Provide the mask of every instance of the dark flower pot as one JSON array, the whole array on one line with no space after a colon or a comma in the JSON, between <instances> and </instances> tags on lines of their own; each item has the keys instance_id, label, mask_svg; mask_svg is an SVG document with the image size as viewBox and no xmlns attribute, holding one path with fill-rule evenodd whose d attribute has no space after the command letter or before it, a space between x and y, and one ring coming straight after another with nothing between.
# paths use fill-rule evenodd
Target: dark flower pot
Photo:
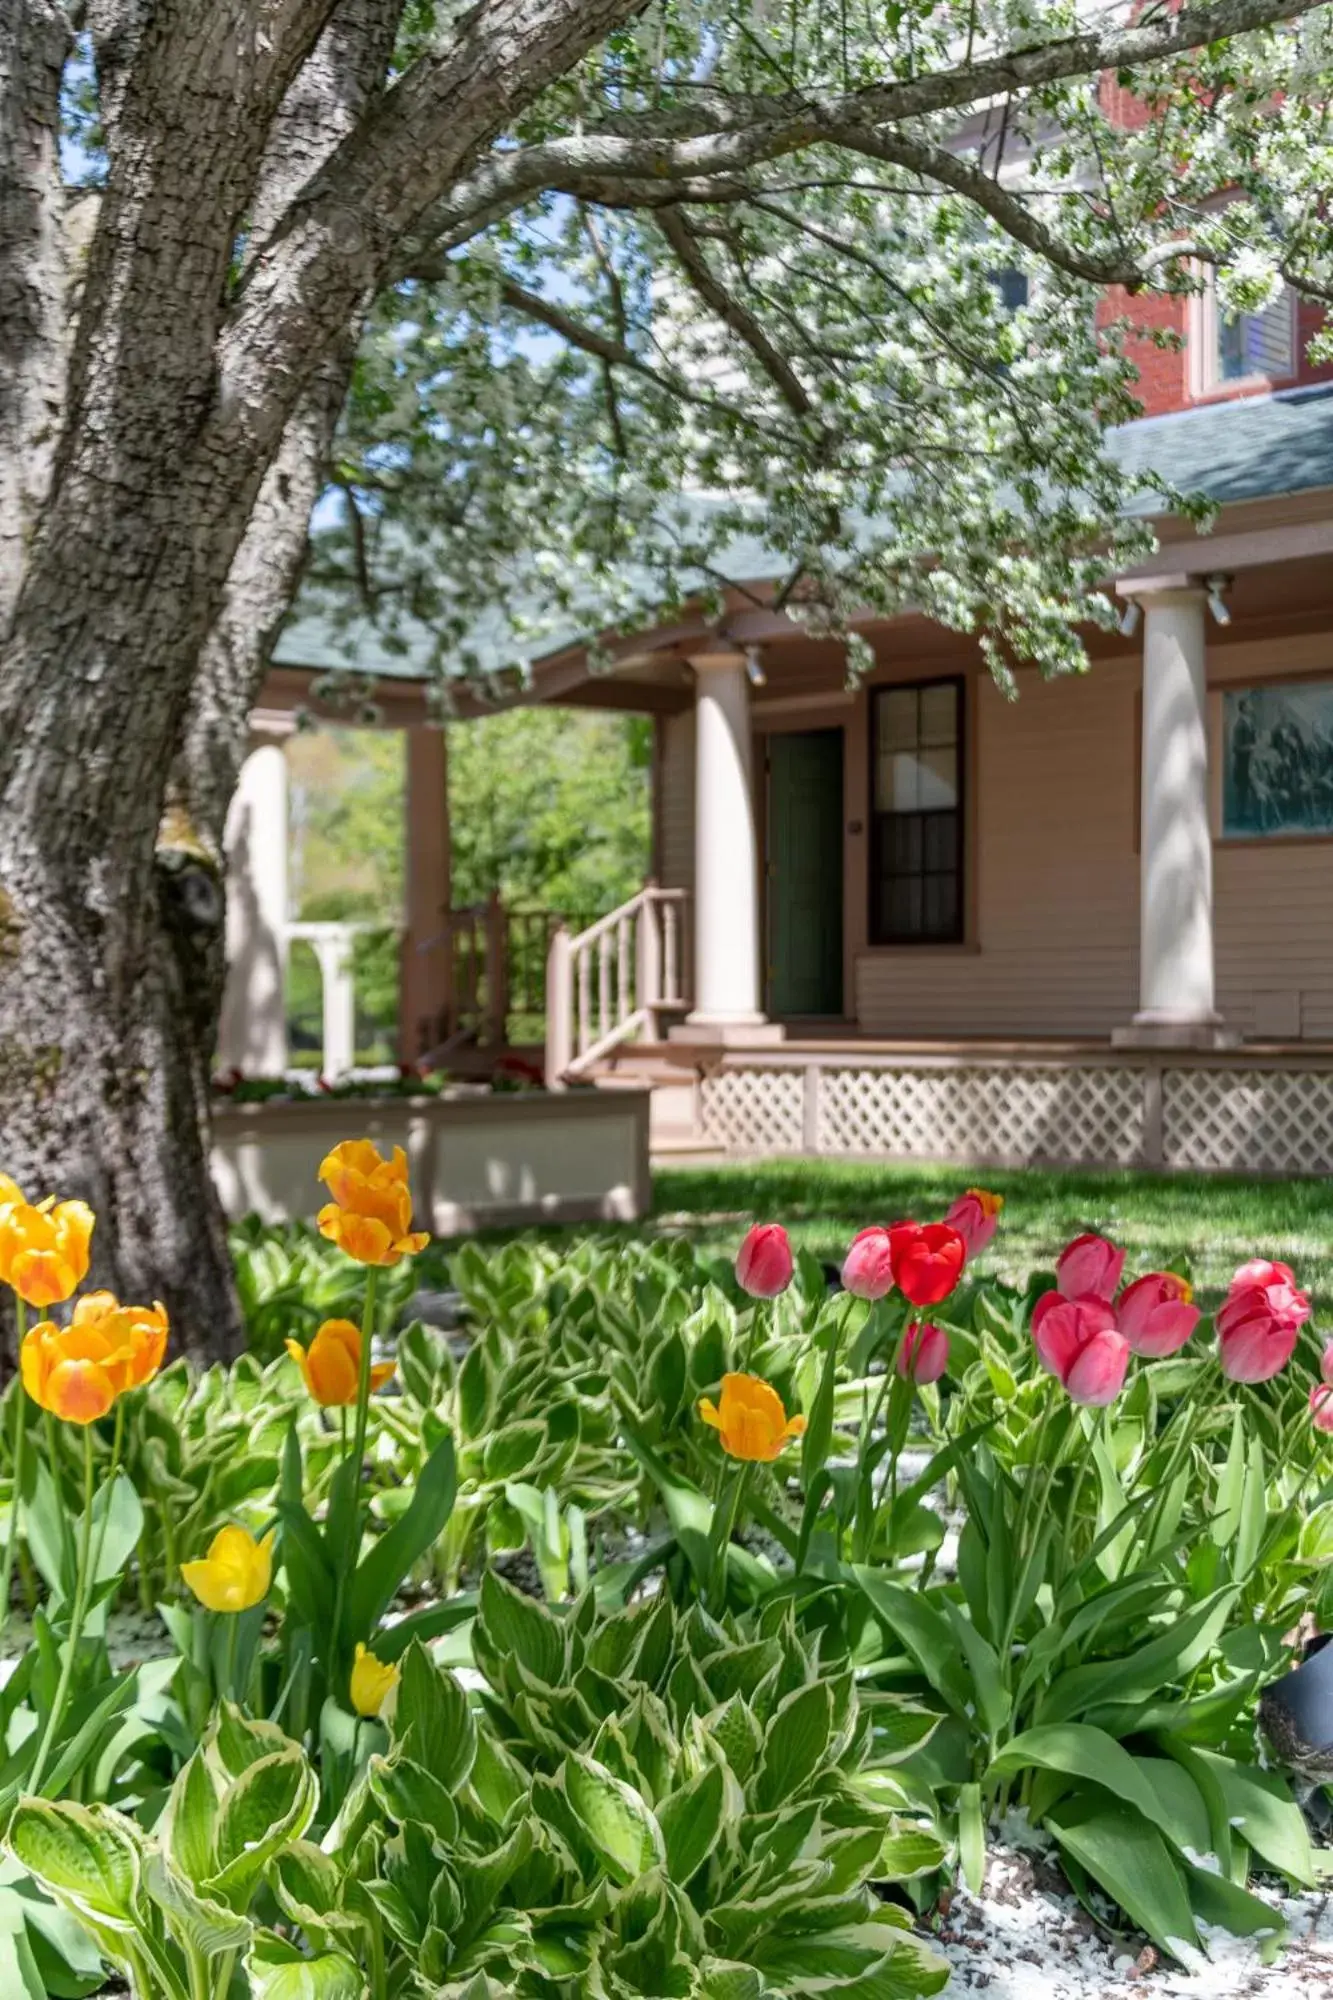
<instances>
[{"instance_id":1,"label":"dark flower pot","mask_svg":"<svg viewBox=\"0 0 1333 2000\"><path fill-rule=\"evenodd\" d=\"M1279 1759L1299 1776L1316 1785L1333 1779L1333 1643L1333 1635L1320 1634L1306 1644L1301 1664L1262 1691L1258 1713L1262 1727Z\"/></svg>"}]
</instances>

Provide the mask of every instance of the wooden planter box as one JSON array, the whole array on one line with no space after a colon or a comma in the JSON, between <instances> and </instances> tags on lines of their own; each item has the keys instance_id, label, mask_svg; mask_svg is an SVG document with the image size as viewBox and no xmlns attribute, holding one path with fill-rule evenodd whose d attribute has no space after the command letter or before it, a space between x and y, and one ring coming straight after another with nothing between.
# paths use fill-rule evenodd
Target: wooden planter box
<instances>
[{"instance_id":1,"label":"wooden planter box","mask_svg":"<svg viewBox=\"0 0 1333 2000\"><path fill-rule=\"evenodd\" d=\"M213 1115L212 1169L225 1212L233 1220L254 1212L268 1223L312 1218L327 1196L316 1178L320 1161L342 1138L369 1136L384 1151L401 1144L410 1161L415 1215L437 1235L448 1236L485 1227L594 1220L634 1220L646 1212L650 1202L647 1092L634 1090L495 1093L464 1088L435 1098L320 1099L218 1106Z\"/></svg>"}]
</instances>

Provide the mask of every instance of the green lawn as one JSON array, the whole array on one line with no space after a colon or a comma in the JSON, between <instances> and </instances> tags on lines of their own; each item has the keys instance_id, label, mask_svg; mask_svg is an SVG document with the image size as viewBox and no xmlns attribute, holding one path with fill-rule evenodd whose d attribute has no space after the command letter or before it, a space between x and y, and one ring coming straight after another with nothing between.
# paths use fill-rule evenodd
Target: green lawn
<instances>
[{"instance_id":1,"label":"green lawn","mask_svg":"<svg viewBox=\"0 0 1333 2000\"><path fill-rule=\"evenodd\" d=\"M1050 1261L1063 1243L1083 1229L1096 1229L1128 1249L1128 1272L1157 1268L1185 1254L1205 1302L1214 1303L1238 1263L1257 1253L1290 1262L1304 1286L1323 1298L1333 1298L1333 1191L1326 1180L1253 1181L1193 1175L1170 1177L1123 1171L974 1171L813 1159L669 1168L655 1174L652 1229L682 1231L717 1250L729 1250L752 1220L780 1220L798 1242L824 1257L837 1258L855 1231L870 1222L941 1216L958 1191L977 1181L1006 1197L1001 1230L983 1266L1015 1279Z\"/></svg>"}]
</instances>

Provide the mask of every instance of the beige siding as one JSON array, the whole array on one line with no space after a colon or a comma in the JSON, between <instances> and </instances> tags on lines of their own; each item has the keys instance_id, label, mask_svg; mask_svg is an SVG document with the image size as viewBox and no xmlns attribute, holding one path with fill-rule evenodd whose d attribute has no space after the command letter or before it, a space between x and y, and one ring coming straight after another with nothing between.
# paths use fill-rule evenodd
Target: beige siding
<instances>
[{"instance_id":1,"label":"beige siding","mask_svg":"<svg viewBox=\"0 0 1333 2000\"><path fill-rule=\"evenodd\" d=\"M971 946L860 950L857 959L857 1019L865 1030L894 1035L1105 1035L1131 1017L1136 999L1138 863L1134 848L1137 663L1099 663L1087 677L1046 684L1024 675L1021 697L1008 703L986 676L976 680L973 713L973 920Z\"/></svg>"},{"instance_id":2,"label":"beige siding","mask_svg":"<svg viewBox=\"0 0 1333 2000\"><path fill-rule=\"evenodd\" d=\"M662 717L659 724L658 796L657 800L658 870L662 886L694 889L694 716L692 708L682 714Z\"/></svg>"}]
</instances>

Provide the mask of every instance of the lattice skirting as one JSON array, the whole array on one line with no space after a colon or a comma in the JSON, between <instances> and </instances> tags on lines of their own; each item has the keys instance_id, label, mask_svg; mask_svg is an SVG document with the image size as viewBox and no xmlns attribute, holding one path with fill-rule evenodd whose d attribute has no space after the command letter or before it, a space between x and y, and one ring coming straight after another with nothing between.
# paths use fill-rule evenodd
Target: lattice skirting
<instances>
[{"instance_id":1,"label":"lattice skirting","mask_svg":"<svg viewBox=\"0 0 1333 2000\"><path fill-rule=\"evenodd\" d=\"M1158 1166L1259 1173L1333 1171L1333 1068L1202 1066L1141 1060L1137 1062L841 1063L825 1057L816 1063L730 1062L705 1074L699 1084L703 1137L722 1150L752 1154L865 1154L969 1163Z\"/></svg>"}]
</instances>

